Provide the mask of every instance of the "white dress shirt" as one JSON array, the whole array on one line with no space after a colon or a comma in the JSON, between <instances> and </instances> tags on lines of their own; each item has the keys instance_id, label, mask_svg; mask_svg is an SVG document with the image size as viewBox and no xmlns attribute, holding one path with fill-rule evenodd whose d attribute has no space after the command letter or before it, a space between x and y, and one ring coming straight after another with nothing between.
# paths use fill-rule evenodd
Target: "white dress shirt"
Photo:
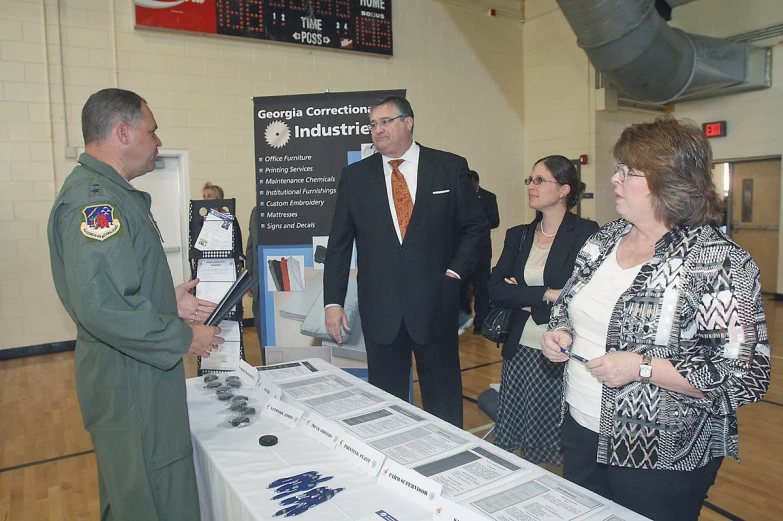
<instances>
[{"instance_id":1,"label":"white dress shirt","mask_svg":"<svg viewBox=\"0 0 783 521\"><path fill-rule=\"evenodd\" d=\"M382 155L382 161L387 192L387 198L398 239L402 244L402 236L400 230L392 189L392 166L388 163L395 159L402 159L403 163L398 168L406 181L411 198L415 206L417 185L418 169L420 150L419 145L414 141L409 149L400 157L389 157Z\"/></svg>"}]
</instances>

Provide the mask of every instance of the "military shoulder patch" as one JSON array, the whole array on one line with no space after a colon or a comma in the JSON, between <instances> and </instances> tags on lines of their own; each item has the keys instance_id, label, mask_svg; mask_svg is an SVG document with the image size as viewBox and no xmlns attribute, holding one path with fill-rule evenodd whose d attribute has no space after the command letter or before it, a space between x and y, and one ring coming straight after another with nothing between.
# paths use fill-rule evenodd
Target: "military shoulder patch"
<instances>
[{"instance_id":1,"label":"military shoulder patch","mask_svg":"<svg viewBox=\"0 0 783 521\"><path fill-rule=\"evenodd\" d=\"M119 212L112 206L108 204L87 205L82 211L84 220L80 225L80 231L87 238L92 240L103 241L120 232L121 228L121 223L119 217Z\"/></svg>"}]
</instances>

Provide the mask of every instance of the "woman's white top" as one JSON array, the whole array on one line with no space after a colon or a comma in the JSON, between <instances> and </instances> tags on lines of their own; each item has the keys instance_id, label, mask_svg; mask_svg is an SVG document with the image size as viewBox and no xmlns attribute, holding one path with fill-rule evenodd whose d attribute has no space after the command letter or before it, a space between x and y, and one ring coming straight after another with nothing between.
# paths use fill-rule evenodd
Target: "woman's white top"
<instances>
[{"instance_id":1,"label":"woman's white top","mask_svg":"<svg viewBox=\"0 0 783 521\"><path fill-rule=\"evenodd\" d=\"M529 286L544 286L544 270L551 248L551 244L540 244L535 236L524 270L524 281ZM536 324L531 315L525 324L520 340L519 344L525 346L541 350L541 342L543 335L546 331L548 323Z\"/></svg>"},{"instance_id":2,"label":"woman's white top","mask_svg":"<svg viewBox=\"0 0 783 521\"><path fill-rule=\"evenodd\" d=\"M572 299L569 308L569 313L575 334L572 346L572 352L588 360L602 356L606 353L607 332L613 309L620 297L630 286L641 268L642 264L626 269L621 268L616 258L617 246L597 269L591 280ZM566 398L571 415L577 423L594 432L599 432L601 404L601 396L603 384L590 374L584 364L573 359L568 360L566 370L567 387Z\"/></svg>"}]
</instances>

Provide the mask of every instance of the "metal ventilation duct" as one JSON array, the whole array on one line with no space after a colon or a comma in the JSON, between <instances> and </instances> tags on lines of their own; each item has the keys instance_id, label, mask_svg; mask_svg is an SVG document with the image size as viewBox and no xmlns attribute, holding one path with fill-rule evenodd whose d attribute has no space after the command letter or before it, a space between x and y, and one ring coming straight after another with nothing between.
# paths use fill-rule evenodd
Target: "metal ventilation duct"
<instances>
[{"instance_id":1,"label":"metal ventilation duct","mask_svg":"<svg viewBox=\"0 0 783 521\"><path fill-rule=\"evenodd\" d=\"M748 44L689 34L666 24L655 9L655 0L556 0L575 33L580 47L584 49L594 67L608 77L614 85L631 97L648 102L662 104L769 87L769 50Z\"/></svg>"}]
</instances>

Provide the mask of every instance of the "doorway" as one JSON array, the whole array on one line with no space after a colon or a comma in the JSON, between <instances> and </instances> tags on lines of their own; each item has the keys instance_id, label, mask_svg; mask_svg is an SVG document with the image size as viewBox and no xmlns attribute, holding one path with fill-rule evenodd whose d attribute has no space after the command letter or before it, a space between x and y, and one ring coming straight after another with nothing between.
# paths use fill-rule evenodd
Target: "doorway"
<instances>
[{"instance_id":1,"label":"doorway","mask_svg":"<svg viewBox=\"0 0 783 521\"><path fill-rule=\"evenodd\" d=\"M188 151L160 149L155 170L143 176L134 179L130 182L135 188L150 193L152 200L151 211L159 227L163 241L163 246L175 286L179 285L191 278L188 263L188 240L189 182L187 169L188 159Z\"/></svg>"},{"instance_id":2,"label":"doorway","mask_svg":"<svg viewBox=\"0 0 783 521\"><path fill-rule=\"evenodd\" d=\"M750 253L760 270L760 276L763 293L777 293L781 180L781 158L777 157L757 160L736 160L716 165L716 169L721 169L724 173L724 188L728 189L726 222L727 232L736 243Z\"/></svg>"}]
</instances>

